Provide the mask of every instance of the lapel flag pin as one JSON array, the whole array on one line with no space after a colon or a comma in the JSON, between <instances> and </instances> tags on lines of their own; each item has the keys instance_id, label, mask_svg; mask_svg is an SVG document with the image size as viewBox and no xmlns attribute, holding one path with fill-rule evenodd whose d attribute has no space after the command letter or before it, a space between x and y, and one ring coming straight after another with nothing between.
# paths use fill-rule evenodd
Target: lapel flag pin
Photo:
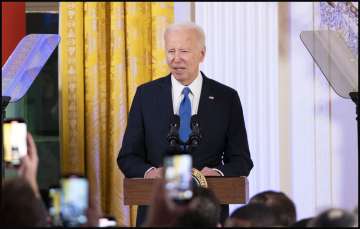
<instances>
[{"instance_id":1,"label":"lapel flag pin","mask_svg":"<svg viewBox=\"0 0 360 229\"><path fill-rule=\"evenodd\" d=\"M214 96L209 96L208 98L212 100L214 99Z\"/></svg>"}]
</instances>

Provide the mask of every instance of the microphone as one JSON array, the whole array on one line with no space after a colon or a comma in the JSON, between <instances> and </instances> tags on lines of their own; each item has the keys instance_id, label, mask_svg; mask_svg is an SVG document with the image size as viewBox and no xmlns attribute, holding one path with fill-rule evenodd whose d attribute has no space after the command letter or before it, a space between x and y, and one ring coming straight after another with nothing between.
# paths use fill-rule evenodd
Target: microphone
<instances>
[{"instance_id":1,"label":"microphone","mask_svg":"<svg viewBox=\"0 0 360 229\"><path fill-rule=\"evenodd\" d=\"M170 130L167 136L167 140L169 144L169 146L168 153L172 154L177 151L180 151L179 142L180 142L179 137L179 133L180 119L178 115L173 115L170 120Z\"/></svg>"},{"instance_id":2,"label":"microphone","mask_svg":"<svg viewBox=\"0 0 360 229\"><path fill-rule=\"evenodd\" d=\"M196 114L192 116L191 119L191 129L197 133L200 133L200 122L199 115Z\"/></svg>"},{"instance_id":3,"label":"microphone","mask_svg":"<svg viewBox=\"0 0 360 229\"><path fill-rule=\"evenodd\" d=\"M191 153L197 148L200 143L202 136L200 131L200 127L199 116L196 114L191 117L191 127L192 131L190 135L187 143L189 148L189 152Z\"/></svg>"}]
</instances>

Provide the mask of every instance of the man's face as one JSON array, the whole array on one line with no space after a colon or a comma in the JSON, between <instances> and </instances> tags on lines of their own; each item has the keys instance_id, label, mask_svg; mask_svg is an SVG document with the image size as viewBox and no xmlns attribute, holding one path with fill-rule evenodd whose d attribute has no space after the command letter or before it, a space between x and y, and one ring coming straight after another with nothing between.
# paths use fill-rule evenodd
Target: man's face
<instances>
[{"instance_id":1,"label":"man's face","mask_svg":"<svg viewBox=\"0 0 360 229\"><path fill-rule=\"evenodd\" d=\"M187 85L191 83L196 77L199 71L199 64L203 61L205 54L205 49L200 43L197 33L194 29L182 28L178 28L173 30L168 31L165 37L165 44L167 60L171 72L175 79L182 83L183 85Z\"/></svg>"}]
</instances>

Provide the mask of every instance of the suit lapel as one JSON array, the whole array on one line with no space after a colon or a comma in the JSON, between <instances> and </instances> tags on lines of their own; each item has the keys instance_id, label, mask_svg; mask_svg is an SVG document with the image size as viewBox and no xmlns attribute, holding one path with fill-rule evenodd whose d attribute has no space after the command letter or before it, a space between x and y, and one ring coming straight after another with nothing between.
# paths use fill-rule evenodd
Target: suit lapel
<instances>
[{"instance_id":1,"label":"suit lapel","mask_svg":"<svg viewBox=\"0 0 360 229\"><path fill-rule=\"evenodd\" d=\"M161 121L164 125L165 130L168 131L169 126L168 126L171 118L174 113L173 108L171 85L171 75L167 75L164 79L160 84L160 88L157 100L158 101L158 105L159 117ZM200 98L198 110L198 115L201 123L206 121L206 119L212 114L207 114L213 107L214 100L209 98L210 97L214 96L209 80L205 75L205 74L201 72L203 79L203 83Z\"/></svg>"},{"instance_id":2,"label":"suit lapel","mask_svg":"<svg viewBox=\"0 0 360 229\"><path fill-rule=\"evenodd\" d=\"M164 78L160 85L161 88L159 92L160 92L159 97L155 99L157 99L159 103L159 113L163 113L166 118L165 121L167 118L170 122L170 117L174 114L173 109L172 95L171 86L171 77L169 74L168 76ZM167 124L165 125L168 125L168 123L166 122Z\"/></svg>"},{"instance_id":3,"label":"suit lapel","mask_svg":"<svg viewBox=\"0 0 360 229\"><path fill-rule=\"evenodd\" d=\"M209 80L201 71L201 73L203 77L203 81L200 98L198 110L198 113L200 120L203 116L203 119L206 115L207 111L211 110L211 102L214 102L210 100L209 97L214 96L210 93L212 93L212 90L209 81Z\"/></svg>"},{"instance_id":4,"label":"suit lapel","mask_svg":"<svg viewBox=\"0 0 360 229\"><path fill-rule=\"evenodd\" d=\"M159 143L157 144L162 145L166 148L168 144L166 136L168 135L170 124L171 118L174 113L173 114L173 109L171 85L171 78L169 74L168 76L163 79L159 84L159 88L156 99L158 104L157 109L155 112L155 116L157 117L158 127L159 133L158 131ZM161 157L162 159L165 155L166 151L165 151L163 152L162 153Z\"/></svg>"},{"instance_id":5,"label":"suit lapel","mask_svg":"<svg viewBox=\"0 0 360 229\"><path fill-rule=\"evenodd\" d=\"M163 81L159 84L160 86L160 93L158 98L155 98L158 100L159 104L159 110L163 111L165 115L165 117L170 117L174 114L173 107L172 95L171 74L169 74L169 75L165 77ZM211 107L211 102L214 102L208 97L212 97L212 90L208 79L202 71L201 73L203 77L203 83L200 98L198 110L199 115L203 113L206 114L206 113Z\"/></svg>"}]
</instances>

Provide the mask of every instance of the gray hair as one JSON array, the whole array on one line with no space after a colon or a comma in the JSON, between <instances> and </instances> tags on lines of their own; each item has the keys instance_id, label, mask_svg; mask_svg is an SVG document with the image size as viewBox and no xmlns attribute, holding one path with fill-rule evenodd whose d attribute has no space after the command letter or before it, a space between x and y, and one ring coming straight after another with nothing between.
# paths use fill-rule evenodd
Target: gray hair
<instances>
[{"instance_id":1,"label":"gray hair","mask_svg":"<svg viewBox=\"0 0 360 229\"><path fill-rule=\"evenodd\" d=\"M192 22L183 22L179 23L174 23L168 26L165 31L164 36L165 39L167 33L170 31L180 29L192 29L196 31L199 38L200 45L204 48L206 47L205 42L205 34L202 28L198 25Z\"/></svg>"}]
</instances>

